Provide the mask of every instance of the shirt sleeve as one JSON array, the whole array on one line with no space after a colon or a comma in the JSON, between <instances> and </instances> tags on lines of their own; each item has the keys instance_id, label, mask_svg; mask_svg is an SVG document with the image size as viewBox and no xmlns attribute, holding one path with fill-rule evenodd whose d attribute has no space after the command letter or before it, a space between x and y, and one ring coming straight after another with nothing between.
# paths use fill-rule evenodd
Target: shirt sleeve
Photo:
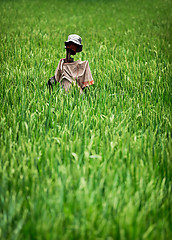
<instances>
[{"instance_id":1,"label":"shirt sleeve","mask_svg":"<svg viewBox=\"0 0 172 240\"><path fill-rule=\"evenodd\" d=\"M86 61L85 70L84 75L83 73L83 78L82 78L80 86L82 87L80 88L85 88L86 87L94 84L94 82L91 72L88 61Z\"/></svg>"},{"instance_id":2,"label":"shirt sleeve","mask_svg":"<svg viewBox=\"0 0 172 240\"><path fill-rule=\"evenodd\" d=\"M60 59L59 63L58 64L57 68L55 72L55 78L57 82L61 82L60 81L62 70L63 59Z\"/></svg>"}]
</instances>

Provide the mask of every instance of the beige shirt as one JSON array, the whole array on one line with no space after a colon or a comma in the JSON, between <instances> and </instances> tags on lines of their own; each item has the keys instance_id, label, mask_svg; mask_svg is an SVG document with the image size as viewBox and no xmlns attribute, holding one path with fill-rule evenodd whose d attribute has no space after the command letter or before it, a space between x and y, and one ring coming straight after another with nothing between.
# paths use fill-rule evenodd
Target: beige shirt
<instances>
[{"instance_id":1,"label":"beige shirt","mask_svg":"<svg viewBox=\"0 0 172 240\"><path fill-rule=\"evenodd\" d=\"M94 82L90 69L88 61L83 61L79 60L74 62L69 63L65 63L63 58L59 62L58 66L55 73L55 79L60 83L62 83L63 79L67 80L71 83L75 83L76 81L78 85L82 88L94 84Z\"/></svg>"}]
</instances>

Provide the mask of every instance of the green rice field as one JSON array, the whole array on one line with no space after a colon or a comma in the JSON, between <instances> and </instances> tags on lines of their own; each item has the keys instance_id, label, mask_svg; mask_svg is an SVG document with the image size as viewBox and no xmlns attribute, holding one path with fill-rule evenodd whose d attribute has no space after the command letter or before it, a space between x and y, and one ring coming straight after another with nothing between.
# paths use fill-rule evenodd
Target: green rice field
<instances>
[{"instance_id":1,"label":"green rice field","mask_svg":"<svg viewBox=\"0 0 172 240\"><path fill-rule=\"evenodd\" d=\"M172 0L59 0L0 0L0 168L0 239L5 240L139 240L172 240L172 77L171 66ZM83 51L75 56L75 60L88 60L95 84L90 87L90 91L80 95L78 89L74 87L66 94L58 83L50 94L47 88L48 79L53 76L60 59L65 57L64 41L73 33L78 34L82 37Z\"/></svg>"}]
</instances>

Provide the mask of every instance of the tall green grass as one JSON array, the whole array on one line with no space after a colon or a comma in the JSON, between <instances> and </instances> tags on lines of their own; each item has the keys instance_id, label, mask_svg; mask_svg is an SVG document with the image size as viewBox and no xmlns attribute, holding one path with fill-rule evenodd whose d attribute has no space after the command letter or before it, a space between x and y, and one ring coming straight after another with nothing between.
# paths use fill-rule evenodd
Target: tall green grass
<instances>
[{"instance_id":1,"label":"tall green grass","mask_svg":"<svg viewBox=\"0 0 172 240\"><path fill-rule=\"evenodd\" d=\"M9 1L1 0L0 16L1 30L0 57L1 61L0 78L0 230L0 239L52 239L119 239L123 240L172 239L172 202L171 187L172 179L171 98L171 26L171 1L166 0L142 1L100 1L96 0L64 1L41 0L31 1L27 0ZM65 57L64 42L71 33L80 34L83 40L83 52L76 55L75 59L88 60L95 83L87 94L81 96L75 87L67 95L58 84L50 95L46 85L49 77L53 76L60 58Z\"/></svg>"}]
</instances>

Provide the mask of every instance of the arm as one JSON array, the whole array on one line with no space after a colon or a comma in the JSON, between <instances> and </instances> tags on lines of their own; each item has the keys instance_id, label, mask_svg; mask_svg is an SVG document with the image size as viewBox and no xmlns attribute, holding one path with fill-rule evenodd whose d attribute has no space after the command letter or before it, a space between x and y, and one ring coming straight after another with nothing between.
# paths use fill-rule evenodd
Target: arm
<instances>
[{"instance_id":1,"label":"arm","mask_svg":"<svg viewBox=\"0 0 172 240\"><path fill-rule=\"evenodd\" d=\"M52 89L53 91L53 85L56 85L57 81L59 82L60 80L61 72L61 68L62 58L59 62L59 63L56 70L55 75L48 80L47 86L49 87L49 88L50 93Z\"/></svg>"}]
</instances>

